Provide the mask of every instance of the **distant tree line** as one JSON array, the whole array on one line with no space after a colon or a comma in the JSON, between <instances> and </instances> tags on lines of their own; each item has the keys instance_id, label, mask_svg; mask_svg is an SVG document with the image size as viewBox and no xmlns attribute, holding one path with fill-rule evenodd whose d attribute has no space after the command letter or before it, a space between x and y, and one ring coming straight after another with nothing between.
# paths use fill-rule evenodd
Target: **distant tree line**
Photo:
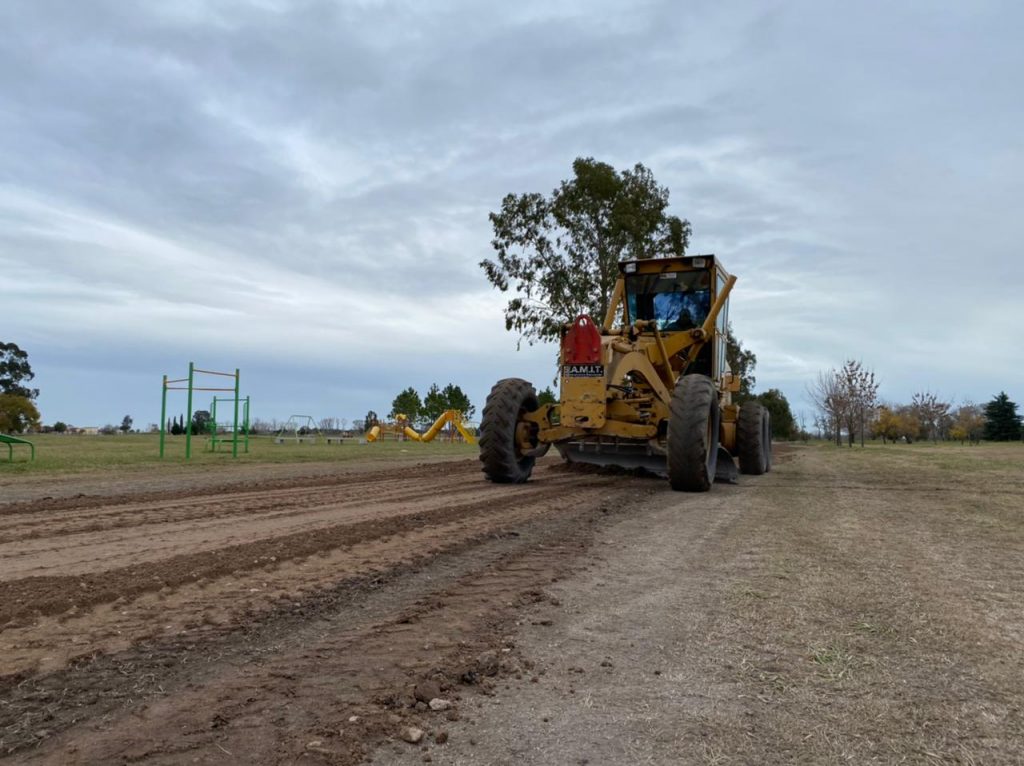
<instances>
[{"instance_id":1,"label":"distant tree line","mask_svg":"<svg viewBox=\"0 0 1024 766\"><path fill-rule=\"evenodd\" d=\"M918 440L943 441L956 441L975 444L981 441L1013 441L1022 439L1022 421L1017 405L1003 391L983 406L966 400L958 406L929 390L915 392L908 403L881 402L878 397L879 382L874 372L856 360L847 360L841 368L821 372L808 388L808 393L816 408L815 425L820 435L841 445L844 438L851 447L858 440L863 447L865 438L880 439L885 443L896 442L910 443Z\"/></svg>"}]
</instances>

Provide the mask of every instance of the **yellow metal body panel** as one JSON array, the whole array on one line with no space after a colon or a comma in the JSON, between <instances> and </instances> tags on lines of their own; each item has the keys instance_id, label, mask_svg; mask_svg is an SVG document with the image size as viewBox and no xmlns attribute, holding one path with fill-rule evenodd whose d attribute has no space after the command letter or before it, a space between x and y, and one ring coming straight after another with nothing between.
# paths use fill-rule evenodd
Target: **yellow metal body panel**
<instances>
[{"instance_id":1,"label":"yellow metal body panel","mask_svg":"<svg viewBox=\"0 0 1024 766\"><path fill-rule=\"evenodd\" d=\"M568 425L576 425L591 428L599 428L603 426L606 418L607 400L607 386L604 378L571 378L562 376L562 395L561 420Z\"/></svg>"},{"instance_id":2,"label":"yellow metal body panel","mask_svg":"<svg viewBox=\"0 0 1024 766\"><path fill-rule=\"evenodd\" d=\"M652 259L631 263L632 271L619 276L602 327L600 372L585 371L581 376L569 373L562 358L560 402L524 416L523 420L537 425L539 442L548 444L572 439L609 436L639 440L654 440L664 436L673 389L680 375L697 360L702 348L715 342L720 331L719 315L725 308L736 278L727 274L711 255L694 258ZM709 274L708 288L713 296L703 325L689 330L661 331L655 322L630 318L626 277L632 275L674 274L682 271L703 271ZM739 390L739 379L731 373L720 358L721 351L712 345L715 363L722 366L721 374L711 375L719 389L723 412L720 443L728 449L735 449L737 407L731 404L731 392Z\"/></svg>"}]
</instances>

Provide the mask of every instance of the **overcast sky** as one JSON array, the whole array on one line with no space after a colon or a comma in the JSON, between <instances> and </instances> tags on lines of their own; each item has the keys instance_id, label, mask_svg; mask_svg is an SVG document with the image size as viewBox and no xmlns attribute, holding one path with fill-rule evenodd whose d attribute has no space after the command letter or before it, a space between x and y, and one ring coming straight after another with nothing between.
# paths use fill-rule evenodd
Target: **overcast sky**
<instances>
[{"instance_id":1,"label":"overcast sky","mask_svg":"<svg viewBox=\"0 0 1024 766\"><path fill-rule=\"evenodd\" d=\"M29 352L44 421L102 426L131 413L138 427L159 420L161 375L182 376L189 360L211 369L240 369L257 417L284 419L294 413L359 419L371 408L385 414L399 389L455 382L479 408L495 379L516 375L547 385L554 375L552 349L523 347L503 327L504 296L491 289L477 264L491 254L488 215L508 192L551 192L578 156L592 156L622 169L642 161L671 192L671 211L693 223L692 253L715 252L739 279L730 308L735 331L758 356L757 388L780 387L807 414L804 385L818 371L857 357L877 371L885 398L900 401L925 388L955 400L986 401L1001 389L1023 401L1024 83L1024 5L1012 2L520 2L514 3L237 0L128 3L118 0L5 0L0 6L0 336Z\"/></svg>"}]
</instances>

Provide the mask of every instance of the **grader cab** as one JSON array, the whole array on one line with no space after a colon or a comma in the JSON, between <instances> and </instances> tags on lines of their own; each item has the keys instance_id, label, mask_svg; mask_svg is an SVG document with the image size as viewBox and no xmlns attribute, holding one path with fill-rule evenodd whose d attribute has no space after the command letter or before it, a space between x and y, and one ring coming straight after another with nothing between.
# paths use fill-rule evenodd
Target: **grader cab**
<instances>
[{"instance_id":1,"label":"grader cab","mask_svg":"<svg viewBox=\"0 0 1024 766\"><path fill-rule=\"evenodd\" d=\"M728 299L736 278L728 274L713 255L623 261L604 321L600 326L584 314L564 328L560 353L560 402L540 405L533 385L516 377L499 381L488 396L480 424L480 456L486 478L499 483L527 482L537 459L554 445L566 461L644 469L667 477L673 490L706 492L714 481L735 481L737 472L734 455L743 474L762 474L771 469L771 430L768 412L758 403L733 404L731 398L741 385L725 359Z\"/></svg>"}]
</instances>

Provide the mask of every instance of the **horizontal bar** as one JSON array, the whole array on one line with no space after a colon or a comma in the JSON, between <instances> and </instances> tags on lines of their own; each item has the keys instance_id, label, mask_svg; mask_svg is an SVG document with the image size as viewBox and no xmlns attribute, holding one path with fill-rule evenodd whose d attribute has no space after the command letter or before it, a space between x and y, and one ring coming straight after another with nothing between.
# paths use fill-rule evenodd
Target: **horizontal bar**
<instances>
[{"instance_id":1,"label":"horizontal bar","mask_svg":"<svg viewBox=\"0 0 1024 766\"><path fill-rule=\"evenodd\" d=\"M234 388L221 388L199 387L192 387L192 391L208 391L233 392ZM188 387L172 387L168 386L166 390L181 390L185 391L189 390Z\"/></svg>"},{"instance_id":2,"label":"horizontal bar","mask_svg":"<svg viewBox=\"0 0 1024 766\"><path fill-rule=\"evenodd\" d=\"M226 373L222 372L205 370L194 368L194 372L216 375L234 378L237 376L233 373Z\"/></svg>"},{"instance_id":3,"label":"horizontal bar","mask_svg":"<svg viewBox=\"0 0 1024 766\"><path fill-rule=\"evenodd\" d=\"M183 379L167 380L166 383L174 383L185 382L189 379L187 378L181 378Z\"/></svg>"}]
</instances>

